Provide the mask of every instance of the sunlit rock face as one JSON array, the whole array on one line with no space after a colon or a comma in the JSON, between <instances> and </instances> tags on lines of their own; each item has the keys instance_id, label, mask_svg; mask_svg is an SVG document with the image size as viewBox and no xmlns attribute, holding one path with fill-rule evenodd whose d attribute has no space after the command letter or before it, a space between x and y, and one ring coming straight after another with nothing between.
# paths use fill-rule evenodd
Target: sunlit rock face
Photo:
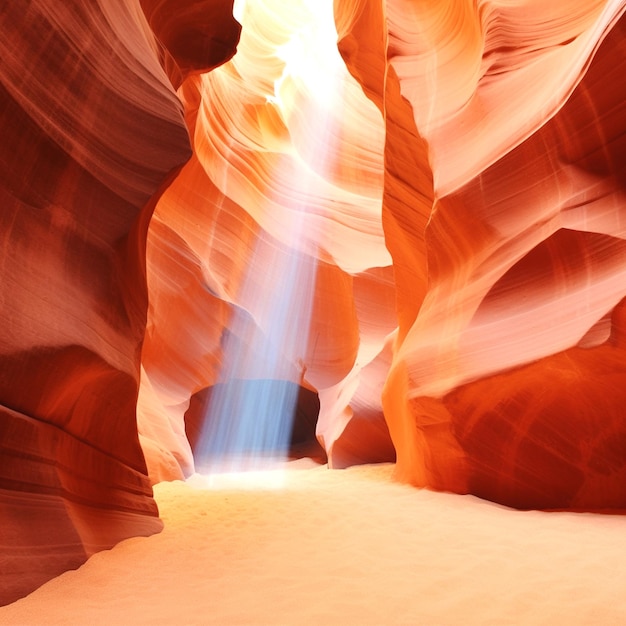
<instances>
[{"instance_id":1,"label":"sunlit rock face","mask_svg":"<svg viewBox=\"0 0 626 626\"><path fill-rule=\"evenodd\" d=\"M624 1L414 2L407 0L275 0L95 1L90 3L38 1L1 8L2 92L2 288L0 336L0 488L1 542L0 602L8 602L119 539L160 529L149 482L186 477L195 470L197 425L215 418L208 396L239 378L278 378L320 400L315 434L331 467L397 459L396 477L415 485L473 494L519 508L626 509L625 301L626 23ZM247 374L235 371L233 355L247 350L255 365ZM273 339L277 318L290 341Z\"/></svg>"},{"instance_id":2,"label":"sunlit rock face","mask_svg":"<svg viewBox=\"0 0 626 626\"><path fill-rule=\"evenodd\" d=\"M161 47L150 29L139 2L42 2L8 3L0 11L2 145L0 175L2 251L2 284L0 338L0 604L12 601L58 573L81 564L92 552L104 549L129 536L151 534L161 528L137 434L136 406L147 305L145 250L147 227L156 199L191 153L182 107L159 61ZM231 44L224 60L234 53L238 29L222 33ZM179 39L190 26L182 17L175 26ZM219 55L211 54L205 70L216 65ZM187 53L178 70L184 73L190 64ZM228 2L221 11L234 24Z\"/></svg>"},{"instance_id":3,"label":"sunlit rock face","mask_svg":"<svg viewBox=\"0 0 626 626\"><path fill-rule=\"evenodd\" d=\"M302 289L294 298L311 298L307 348L296 360L283 345L284 360L292 362L292 380L318 391L321 407L316 433L333 467L397 457L397 478L419 485L478 495L521 508L625 508L626 427L621 416L623 379L618 304L624 296L623 203L624 66L624 2L502 3L497 2L421 4L401 1L336 0L332 17L327 5L303 1L289 4L269 1L237 3L243 32L237 57L215 71L183 80L179 88L194 149L193 157L158 204L149 237L148 256L151 305L144 354L147 429L158 422L168 444L148 456L154 477L181 476L193 470L193 457L184 433L184 414L193 395L222 381L238 317L252 318L254 333L268 332L268 324L245 286L250 278L268 298L280 299L286 288L270 279L270 258L306 255L316 268L313 295ZM297 239L288 228L295 214L306 224Z\"/></svg>"},{"instance_id":4,"label":"sunlit rock face","mask_svg":"<svg viewBox=\"0 0 626 626\"><path fill-rule=\"evenodd\" d=\"M152 445L148 460L153 478L184 476L195 468L184 430L184 415L194 394L241 374L227 370L228 354L254 342L254 336L268 334L275 316L287 311L287 325L301 303L308 313L295 332L306 340L299 353L285 343L276 347L284 369L277 375L318 392L321 406L317 432L333 468L357 462L394 459L395 454L383 416L380 393L391 361L391 335L397 327L393 270L382 227L384 123L379 110L348 71L336 47L337 35L330 3L290 2L246 2L240 16L244 27L235 58L211 73L191 76L179 88L195 153L157 204L148 239L148 277L150 305L143 356L144 376L139 405L140 433L158 423L169 444ZM271 268L298 265L303 273L292 289ZM279 304L269 317L264 303L268 298ZM237 321L243 316L253 321L244 332ZM261 378L273 375L268 365L255 375Z\"/></svg>"},{"instance_id":5,"label":"sunlit rock face","mask_svg":"<svg viewBox=\"0 0 626 626\"><path fill-rule=\"evenodd\" d=\"M398 476L419 485L472 493L518 507L567 508L625 508L626 434L621 397L624 381L620 302L624 296L624 244L623 240L625 88L617 77L625 63L623 3L563 3L558 5L529 2L510 6L488 3L455 16L444 3L424 13L401 2L388 12L389 61L395 72L387 81L388 94L396 77L415 126L415 146L426 143L428 160L422 160L424 205L432 200L423 234L424 265L415 264L401 243L402 232L415 239L416 220L393 196L384 206L390 250L403 271L395 283L399 294L423 284L422 295L399 303L399 342L384 394L385 413L398 455ZM388 136L387 153L394 155L395 138ZM397 150L407 150L404 140Z\"/></svg>"}]
</instances>

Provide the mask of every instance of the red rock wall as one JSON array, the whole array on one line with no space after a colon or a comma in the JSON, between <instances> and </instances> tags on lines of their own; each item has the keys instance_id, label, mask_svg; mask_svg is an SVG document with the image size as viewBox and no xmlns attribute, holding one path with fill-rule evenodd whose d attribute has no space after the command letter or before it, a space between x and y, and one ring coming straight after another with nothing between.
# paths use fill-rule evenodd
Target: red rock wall
<instances>
[{"instance_id":1,"label":"red rock wall","mask_svg":"<svg viewBox=\"0 0 626 626\"><path fill-rule=\"evenodd\" d=\"M237 334L233 320L243 315L255 320L254 334L268 331L244 285L250 282L269 299L281 297L280 286L265 282L270 258L300 259L315 272L303 355L282 354L296 382L319 394L318 438L332 467L397 458L397 478L416 485L476 495L521 508L626 509L626 423L623 418L625 303L624 273L626 4L622 0L416 3L409 0L337 0L331 5L277 0L245 3L239 53L233 57L240 32L227 0L52 2L41 0L0 8L2 146L0 174L3 290L0 302L0 499L2 564L0 601L7 602L125 536L155 532L160 527L149 482L186 476L195 469L184 423L192 402L221 380L225 338ZM303 223L297 239L288 227L296 218Z\"/></svg>"},{"instance_id":2,"label":"red rock wall","mask_svg":"<svg viewBox=\"0 0 626 626\"><path fill-rule=\"evenodd\" d=\"M145 239L155 199L191 153L181 105L159 61L164 47L155 40L138 2L36 2L8 3L0 9L0 90L0 111L3 141L0 147L0 212L2 292L0 310L0 603L10 602L58 573L81 564L92 552L109 547L125 537L156 533L161 527L137 434L136 413L141 345L146 321ZM221 42L230 49L209 54L211 66L233 54L237 32L231 29ZM190 25L182 18L175 27L180 40ZM192 50L178 66L186 72ZM232 19L228 2L220 7Z\"/></svg>"}]
</instances>

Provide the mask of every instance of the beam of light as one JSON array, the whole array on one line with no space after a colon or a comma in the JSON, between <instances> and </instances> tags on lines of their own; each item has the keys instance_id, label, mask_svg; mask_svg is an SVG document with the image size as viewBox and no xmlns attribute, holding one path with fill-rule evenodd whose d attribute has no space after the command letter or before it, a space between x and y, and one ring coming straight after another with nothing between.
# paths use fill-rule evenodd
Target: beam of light
<instances>
[{"instance_id":1,"label":"beam of light","mask_svg":"<svg viewBox=\"0 0 626 626\"><path fill-rule=\"evenodd\" d=\"M219 384L214 387L195 458L197 471L205 476L205 486L238 483L257 487L260 480L274 486L281 479L275 469L277 459L285 459L288 452L297 399L298 385L303 379L317 264L316 259L305 253L307 198L315 194L314 181L324 169L324 162L332 148L333 100L338 99L338 77L345 68L337 50L332 0L301 0L301 18L288 42L276 46L275 53L284 63L283 75L275 83L275 92L269 99L280 111L287 124L295 101L282 97L299 89L310 95L306 113L312 116L317 130L316 154L299 155L295 152L283 155L285 159L297 159L303 172L302 181L293 181L293 197L304 198L289 207L289 216L281 226L288 230L289 245L284 245L268 236L260 236L233 310L233 319L223 336L222 347L224 358ZM235 6L237 19L246 27L246 17L256 5L269 8L267 15L280 15L280 3L273 0L238 0Z\"/></svg>"},{"instance_id":2,"label":"beam of light","mask_svg":"<svg viewBox=\"0 0 626 626\"><path fill-rule=\"evenodd\" d=\"M262 250L263 256L255 255L242 289L241 299L249 304L249 310L235 309L230 329L223 336L224 360L220 384L214 387L200 442L201 456L196 465L202 473L231 473L239 471L257 471L274 462L276 458L285 458L288 452L299 383L302 377L301 363L307 346L316 264L314 260L302 253L275 247L268 256L266 246L258 245L257 252ZM302 235L295 223L291 232L295 240Z\"/></svg>"}]
</instances>

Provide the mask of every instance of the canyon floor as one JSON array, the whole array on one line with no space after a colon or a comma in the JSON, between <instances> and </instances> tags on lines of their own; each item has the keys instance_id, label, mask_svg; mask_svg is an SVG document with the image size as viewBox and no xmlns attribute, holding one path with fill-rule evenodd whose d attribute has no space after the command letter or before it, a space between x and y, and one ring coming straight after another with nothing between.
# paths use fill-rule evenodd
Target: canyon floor
<instances>
[{"instance_id":1,"label":"canyon floor","mask_svg":"<svg viewBox=\"0 0 626 626\"><path fill-rule=\"evenodd\" d=\"M346 470L332 470L304 459L258 475L253 485L236 478L210 481L197 474L188 481L157 484L155 494L165 527L162 533L148 538L133 538L90 558L82 567L54 579L25 598L0 609L0 624L128 625L263 624L297 625L480 624L626 624L626 517L589 514L529 512L514 511L473 497L438 493L393 483L391 464L357 466Z\"/></svg>"}]
</instances>

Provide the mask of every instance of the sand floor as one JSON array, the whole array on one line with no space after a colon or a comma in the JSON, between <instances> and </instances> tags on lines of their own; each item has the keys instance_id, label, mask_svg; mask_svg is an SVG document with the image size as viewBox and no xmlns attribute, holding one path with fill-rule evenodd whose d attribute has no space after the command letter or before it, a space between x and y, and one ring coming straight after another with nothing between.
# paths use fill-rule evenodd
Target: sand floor
<instances>
[{"instance_id":1,"label":"sand floor","mask_svg":"<svg viewBox=\"0 0 626 626\"><path fill-rule=\"evenodd\" d=\"M153 625L197 624L376 625L399 624L564 624L613 625L626 624L626 517L560 513L517 512L475 498L420 490L391 482L392 465L371 465L342 470L296 463L282 473L272 472L266 488L254 488L234 481L209 488L200 476L187 482L161 483L154 490L166 528L160 535L126 540L111 550L94 555L84 566L54 579L25 598L0 609L0 624Z\"/></svg>"}]
</instances>

